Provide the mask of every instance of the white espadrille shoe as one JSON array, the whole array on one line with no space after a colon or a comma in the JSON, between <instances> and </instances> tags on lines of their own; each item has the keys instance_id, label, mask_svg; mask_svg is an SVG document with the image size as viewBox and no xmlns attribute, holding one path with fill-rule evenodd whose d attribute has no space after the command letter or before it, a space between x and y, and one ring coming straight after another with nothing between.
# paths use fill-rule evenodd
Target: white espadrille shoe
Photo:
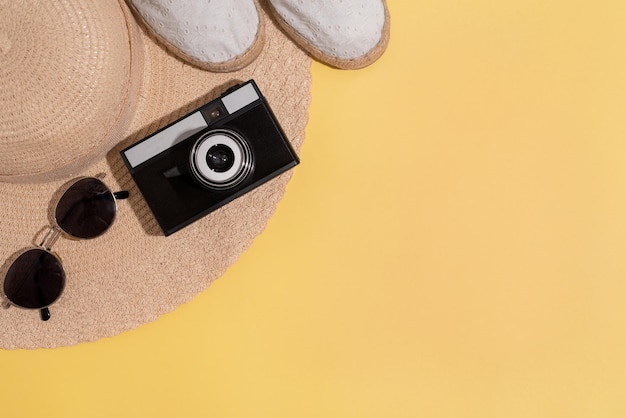
<instances>
[{"instance_id":1,"label":"white espadrille shoe","mask_svg":"<svg viewBox=\"0 0 626 418\"><path fill-rule=\"evenodd\" d=\"M244 67L254 60L262 50L264 33L264 25L259 16L258 4L254 0L129 0L138 17L145 25L146 29L172 52L184 60L204 69L219 72L235 71Z\"/></svg>"},{"instance_id":2,"label":"white espadrille shoe","mask_svg":"<svg viewBox=\"0 0 626 418\"><path fill-rule=\"evenodd\" d=\"M316 59L333 66L344 69L355 69L364 67L376 61L384 52L388 44L390 33L390 19L385 0L321 0L317 1L297 0L268 0L272 11L278 23L293 40Z\"/></svg>"}]
</instances>

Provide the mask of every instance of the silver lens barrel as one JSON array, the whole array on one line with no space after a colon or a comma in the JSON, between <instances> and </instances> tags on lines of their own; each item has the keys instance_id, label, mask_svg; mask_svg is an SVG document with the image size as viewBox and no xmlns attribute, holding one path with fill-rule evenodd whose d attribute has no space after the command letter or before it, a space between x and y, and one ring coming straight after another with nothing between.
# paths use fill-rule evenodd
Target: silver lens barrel
<instances>
[{"instance_id":1,"label":"silver lens barrel","mask_svg":"<svg viewBox=\"0 0 626 418\"><path fill-rule=\"evenodd\" d=\"M194 144L190 153L190 167L195 179L203 186L214 190L225 190L233 188L242 182L252 171L254 167L253 154L247 141L240 135L232 130L224 129L216 129L203 134Z\"/></svg>"}]
</instances>

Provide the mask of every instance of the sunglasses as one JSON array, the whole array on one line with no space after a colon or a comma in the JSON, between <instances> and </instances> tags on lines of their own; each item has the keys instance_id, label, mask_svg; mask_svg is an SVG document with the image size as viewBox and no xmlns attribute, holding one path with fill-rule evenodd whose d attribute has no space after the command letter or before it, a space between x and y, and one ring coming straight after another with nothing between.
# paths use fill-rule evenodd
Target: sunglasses
<instances>
[{"instance_id":1,"label":"sunglasses","mask_svg":"<svg viewBox=\"0 0 626 418\"><path fill-rule=\"evenodd\" d=\"M87 177L76 179L68 186L59 199L54 210L54 225L49 228L39 245L20 252L8 268L3 283L3 290L5 298L5 308L13 305L21 308L39 310L41 319L46 322L50 317L49 307L60 297L65 287L66 277L60 258L50 249L57 240L63 234L72 239L78 240L95 238L103 234L113 224L117 210L116 200L126 199L129 195L128 191L113 192L101 181L101 177Z\"/></svg>"}]
</instances>

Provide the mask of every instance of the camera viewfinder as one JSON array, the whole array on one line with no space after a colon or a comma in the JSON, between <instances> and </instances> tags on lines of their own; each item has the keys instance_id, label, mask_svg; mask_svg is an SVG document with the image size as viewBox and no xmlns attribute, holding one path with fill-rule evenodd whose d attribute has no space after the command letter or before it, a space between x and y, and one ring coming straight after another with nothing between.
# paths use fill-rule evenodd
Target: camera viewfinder
<instances>
[{"instance_id":1,"label":"camera viewfinder","mask_svg":"<svg viewBox=\"0 0 626 418\"><path fill-rule=\"evenodd\" d=\"M223 106L219 103L215 103L205 110L202 111L208 123L210 124L223 117L227 113Z\"/></svg>"}]
</instances>

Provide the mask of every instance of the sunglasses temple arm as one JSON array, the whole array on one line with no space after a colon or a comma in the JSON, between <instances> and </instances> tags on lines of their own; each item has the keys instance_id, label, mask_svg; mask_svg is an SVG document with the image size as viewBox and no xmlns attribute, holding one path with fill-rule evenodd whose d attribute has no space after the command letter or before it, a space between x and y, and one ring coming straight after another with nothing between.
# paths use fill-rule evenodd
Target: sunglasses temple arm
<instances>
[{"instance_id":1,"label":"sunglasses temple arm","mask_svg":"<svg viewBox=\"0 0 626 418\"><path fill-rule=\"evenodd\" d=\"M123 200L128 198L129 196L129 192L127 191L117 191L119 192L114 192L113 195L114 196L116 200Z\"/></svg>"},{"instance_id":2,"label":"sunglasses temple arm","mask_svg":"<svg viewBox=\"0 0 626 418\"><path fill-rule=\"evenodd\" d=\"M45 308L41 308L39 311L41 320L44 321L48 321L51 317L50 311L46 306ZM3 300L1 303L2 308L6 309L10 308L11 304L7 300Z\"/></svg>"},{"instance_id":3,"label":"sunglasses temple arm","mask_svg":"<svg viewBox=\"0 0 626 418\"><path fill-rule=\"evenodd\" d=\"M51 315L49 310L47 307L45 308L40 309L40 317L42 321L46 321L50 319Z\"/></svg>"}]
</instances>

